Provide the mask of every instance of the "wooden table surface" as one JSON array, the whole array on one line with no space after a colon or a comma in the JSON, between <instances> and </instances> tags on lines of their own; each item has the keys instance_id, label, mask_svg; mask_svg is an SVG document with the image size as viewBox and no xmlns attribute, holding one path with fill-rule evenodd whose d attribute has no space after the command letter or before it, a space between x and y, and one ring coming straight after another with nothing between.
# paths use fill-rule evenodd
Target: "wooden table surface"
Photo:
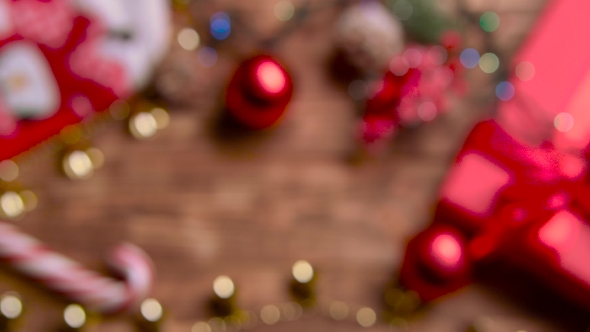
<instances>
[{"instance_id":1,"label":"wooden table surface","mask_svg":"<svg viewBox=\"0 0 590 332\"><path fill-rule=\"evenodd\" d=\"M14 224L60 251L96 269L111 246L127 240L145 249L157 265L158 279L152 295L163 303L168 314L164 332L190 331L193 323L207 318L204 305L212 293L211 284L217 275L231 275L239 288L239 306L255 312L265 305L289 302L287 287L292 263L301 259L310 261L320 273L318 292L322 301L341 300L353 305L380 308L384 285L392 279L402 260L405 241L428 224L437 190L454 155L474 122L493 111L493 77L475 69L466 72L472 92L457 102L450 113L421 128L401 133L382 156L355 165L347 161L356 147L351 133L359 112L344 86L333 81L327 68L333 50L332 25L339 11L331 8L315 14L304 25L275 45L274 53L292 70L296 85L296 95L282 124L273 130L253 134L235 132L219 124L220 95L238 60L256 46L254 36L272 36L282 24L273 15L274 0L223 0L213 6L198 3L194 11L199 33L207 35L203 23L216 9L236 10L252 31L237 30L229 41L219 45L219 62L211 68L201 67L194 52L188 52L175 45L156 76L175 98L170 105L171 125L150 141L134 141L123 131L124 123L110 122L95 133L93 143L105 153L106 163L90 180L77 182L64 179L54 170L55 151L49 145L20 160L22 184L39 195L39 207ZM462 332L475 318L488 317L496 323L486 331L584 331L584 315L574 312L558 313L554 304L535 305L478 283L433 304L420 319L410 322L410 331ZM545 4L545 0L469 0L465 5L470 12L498 11L502 24L491 37L502 61L509 61ZM55 331L66 303L4 271L0 280L0 290L15 290L22 293L27 310L21 331ZM339 323L318 315L271 326L258 325L254 331L391 331L384 323L365 330L353 321ZM130 324L121 318L90 326L89 331L132 331ZM482 33L472 26L467 28L467 45L482 48ZM439 1L450 13L456 13L458 6L453 0ZM177 29L185 23L180 16L175 19Z\"/></svg>"}]
</instances>

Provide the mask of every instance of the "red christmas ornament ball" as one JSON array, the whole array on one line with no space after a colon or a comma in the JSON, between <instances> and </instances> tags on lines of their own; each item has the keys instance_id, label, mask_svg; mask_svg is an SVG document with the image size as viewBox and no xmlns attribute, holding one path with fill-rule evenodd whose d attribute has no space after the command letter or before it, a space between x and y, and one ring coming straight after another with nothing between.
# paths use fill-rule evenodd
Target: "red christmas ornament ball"
<instances>
[{"instance_id":1,"label":"red christmas ornament ball","mask_svg":"<svg viewBox=\"0 0 590 332\"><path fill-rule=\"evenodd\" d=\"M241 124L249 128L258 130L267 128L277 123L284 113L293 95L293 83L290 74L276 59L267 55L258 55L242 63L235 73L228 86L225 101L227 110L231 116Z\"/></svg>"},{"instance_id":2,"label":"red christmas ornament ball","mask_svg":"<svg viewBox=\"0 0 590 332\"><path fill-rule=\"evenodd\" d=\"M407 247L406 252L400 274L400 283L405 287L418 293L422 301L430 301L457 290L468 284L471 278L471 263L466 251L465 239L456 229L443 225L436 225L427 229L411 240Z\"/></svg>"},{"instance_id":3,"label":"red christmas ornament ball","mask_svg":"<svg viewBox=\"0 0 590 332\"><path fill-rule=\"evenodd\" d=\"M464 269L465 265L465 249L462 238L453 232L445 231L434 232L424 239L423 246L419 248L419 259L422 266L437 278L442 280L446 280L454 277Z\"/></svg>"}]
</instances>

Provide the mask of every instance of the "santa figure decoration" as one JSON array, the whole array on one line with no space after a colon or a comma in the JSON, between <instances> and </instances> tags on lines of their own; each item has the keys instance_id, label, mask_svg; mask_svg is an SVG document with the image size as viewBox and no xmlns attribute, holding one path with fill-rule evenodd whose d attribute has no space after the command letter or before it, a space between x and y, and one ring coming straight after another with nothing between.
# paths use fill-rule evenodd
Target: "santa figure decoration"
<instances>
[{"instance_id":1,"label":"santa figure decoration","mask_svg":"<svg viewBox=\"0 0 590 332\"><path fill-rule=\"evenodd\" d=\"M0 0L0 160L11 158L31 148L58 133L65 127L92 119L93 115L107 109L115 100L127 98L146 85L153 68L165 52L169 33L169 10L167 2L163 0L133 1L63 0L26 0L20 1Z\"/></svg>"}]
</instances>

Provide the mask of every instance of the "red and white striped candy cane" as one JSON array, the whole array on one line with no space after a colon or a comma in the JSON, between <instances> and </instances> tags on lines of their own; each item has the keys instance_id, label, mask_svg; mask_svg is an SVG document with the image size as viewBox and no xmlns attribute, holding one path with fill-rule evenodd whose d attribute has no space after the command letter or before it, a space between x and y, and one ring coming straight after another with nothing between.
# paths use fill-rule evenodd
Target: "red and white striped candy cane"
<instances>
[{"instance_id":1,"label":"red and white striped candy cane","mask_svg":"<svg viewBox=\"0 0 590 332\"><path fill-rule=\"evenodd\" d=\"M36 239L19 231L16 227L0 222L0 259L8 263L18 272L38 282L47 288L64 296L70 300L85 306L88 310L106 314L110 314L134 310L147 297L152 285L154 277L154 270L152 261L142 250L132 244L124 244L114 248L108 260L108 264L112 271L123 279L117 279L106 277L84 267L75 261L51 250L45 245Z\"/></svg>"}]
</instances>

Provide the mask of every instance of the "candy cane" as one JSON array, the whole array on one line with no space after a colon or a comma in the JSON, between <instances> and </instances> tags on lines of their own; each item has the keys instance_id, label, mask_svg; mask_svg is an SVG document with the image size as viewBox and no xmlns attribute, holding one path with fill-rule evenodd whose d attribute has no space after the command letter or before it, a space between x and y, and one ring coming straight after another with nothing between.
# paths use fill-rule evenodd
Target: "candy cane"
<instances>
[{"instance_id":1,"label":"candy cane","mask_svg":"<svg viewBox=\"0 0 590 332\"><path fill-rule=\"evenodd\" d=\"M47 288L66 297L70 300L79 303L91 311L107 314L117 313L136 309L139 303L147 297L153 283L154 271L152 261L142 250L132 244L125 244L115 247L107 263L111 270L124 279L120 280L106 277L88 269L68 258L51 250L45 245L32 237L21 232L11 225L0 222L0 259L8 263L17 271L38 282Z\"/></svg>"}]
</instances>

